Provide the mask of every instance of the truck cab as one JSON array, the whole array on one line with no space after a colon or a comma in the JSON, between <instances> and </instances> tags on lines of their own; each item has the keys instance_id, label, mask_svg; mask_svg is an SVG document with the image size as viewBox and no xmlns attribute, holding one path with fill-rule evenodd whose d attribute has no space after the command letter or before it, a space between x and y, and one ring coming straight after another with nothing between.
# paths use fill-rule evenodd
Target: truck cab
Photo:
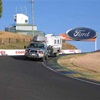
<instances>
[{"instance_id":1,"label":"truck cab","mask_svg":"<svg viewBox=\"0 0 100 100\"><path fill-rule=\"evenodd\" d=\"M37 58L42 60L43 61L48 59L48 54L47 45L45 41L44 41L39 37L34 37L34 38L28 46L26 47L25 52L25 59L30 58Z\"/></svg>"},{"instance_id":2,"label":"truck cab","mask_svg":"<svg viewBox=\"0 0 100 100\"><path fill-rule=\"evenodd\" d=\"M43 61L48 59L48 52L46 43L42 42L31 42L29 45L29 47L28 45L25 51L25 58L38 58L42 60Z\"/></svg>"}]
</instances>

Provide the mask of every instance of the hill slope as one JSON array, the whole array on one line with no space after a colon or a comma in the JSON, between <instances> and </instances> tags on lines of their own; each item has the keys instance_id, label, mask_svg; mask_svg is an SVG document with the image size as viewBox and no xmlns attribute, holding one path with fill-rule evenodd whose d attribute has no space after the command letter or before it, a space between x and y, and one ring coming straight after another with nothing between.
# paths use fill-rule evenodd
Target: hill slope
<instances>
[{"instance_id":1,"label":"hill slope","mask_svg":"<svg viewBox=\"0 0 100 100\"><path fill-rule=\"evenodd\" d=\"M30 36L29 36L18 34L13 33L9 32L5 32L4 30L4 32L0 31L0 38L17 38L21 39L25 38L28 39L32 37Z\"/></svg>"},{"instance_id":2,"label":"hill slope","mask_svg":"<svg viewBox=\"0 0 100 100\"><path fill-rule=\"evenodd\" d=\"M20 34L11 33L11 32L3 32L3 31L0 31L0 49L7 49L8 47L9 49L11 48L11 49L14 48L14 49L22 49L24 47L24 45L28 45L29 42L30 42L30 40L32 38L32 36L22 35ZM78 49L74 46L73 45L69 44L66 43L66 41L64 41L62 42L62 49ZM21 44L19 41L18 43L13 43L13 42L12 43L8 43L9 42L9 39L13 39L13 40L17 41L16 39L20 40L20 41L24 39L26 41L27 40L27 42L24 43L23 41ZM8 39L8 42L7 42L7 39ZM6 41L5 43L4 40ZM10 40L11 42L12 40ZM4 44L2 45L2 44ZM6 40L5 39L6 39ZM2 40L2 41L1 41Z\"/></svg>"},{"instance_id":3,"label":"hill slope","mask_svg":"<svg viewBox=\"0 0 100 100\"><path fill-rule=\"evenodd\" d=\"M77 49L75 46L70 44L66 43L66 41L63 41L62 44L62 49Z\"/></svg>"}]
</instances>

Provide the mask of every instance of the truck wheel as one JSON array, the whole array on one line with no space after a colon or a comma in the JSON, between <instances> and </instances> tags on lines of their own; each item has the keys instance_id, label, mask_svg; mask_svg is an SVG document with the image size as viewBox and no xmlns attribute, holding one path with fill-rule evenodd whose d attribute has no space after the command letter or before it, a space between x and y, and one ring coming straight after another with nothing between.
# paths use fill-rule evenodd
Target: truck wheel
<instances>
[{"instance_id":1,"label":"truck wheel","mask_svg":"<svg viewBox=\"0 0 100 100\"><path fill-rule=\"evenodd\" d=\"M48 55L46 55L45 58L45 60L48 60Z\"/></svg>"},{"instance_id":2,"label":"truck wheel","mask_svg":"<svg viewBox=\"0 0 100 100\"><path fill-rule=\"evenodd\" d=\"M57 52L53 54L55 55L53 56L58 57L59 55L59 53Z\"/></svg>"},{"instance_id":3,"label":"truck wheel","mask_svg":"<svg viewBox=\"0 0 100 100\"><path fill-rule=\"evenodd\" d=\"M45 61L45 57L41 58L41 61L44 62Z\"/></svg>"}]
</instances>

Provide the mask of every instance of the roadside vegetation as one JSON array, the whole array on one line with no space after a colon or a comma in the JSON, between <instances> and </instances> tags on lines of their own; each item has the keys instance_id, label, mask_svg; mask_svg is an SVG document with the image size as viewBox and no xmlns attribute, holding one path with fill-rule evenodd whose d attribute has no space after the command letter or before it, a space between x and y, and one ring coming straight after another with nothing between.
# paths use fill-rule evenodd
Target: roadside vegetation
<instances>
[{"instance_id":1,"label":"roadside vegetation","mask_svg":"<svg viewBox=\"0 0 100 100\"><path fill-rule=\"evenodd\" d=\"M24 49L24 46L27 46L31 40L33 38L30 36L22 35L8 32L4 32L0 31L0 49Z\"/></svg>"},{"instance_id":2,"label":"roadside vegetation","mask_svg":"<svg viewBox=\"0 0 100 100\"><path fill-rule=\"evenodd\" d=\"M4 44L0 45L0 49L24 49L24 46L26 46L30 43L28 42L24 43L25 44L21 43L16 43Z\"/></svg>"},{"instance_id":3,"label":"roadside vegetation","mask_svg":"<svg viewBox=\"0 0 100 100\"><path fill-rule=\"evenodd\" d=\"M57 60L57 62L60 66L64 67L67 71L72 71L77 73L74 74L69 75L73 77L82 78L89 79L95 81L99 81L100 83L100 63L99 65L100 59L99 61L100 56L100 52L96 52L96 53L79 54L71 55L64 56Z\"/></svg>"},{"instance_id":4,"label":"roadside vegetation","mask_svg":"<svg viewBox=\"0 0 100 100\"><path fill-rule=\"evenodd\" d=\"M0 49L24 49L24 46L27 46L31 40L32 38L32 36L30 36L18 34L7 32L0 31ZM66 43L66 41L63 41L62 45L62 49L76 49L76 47L70 44Z\"/></svg>"}]
</instances>

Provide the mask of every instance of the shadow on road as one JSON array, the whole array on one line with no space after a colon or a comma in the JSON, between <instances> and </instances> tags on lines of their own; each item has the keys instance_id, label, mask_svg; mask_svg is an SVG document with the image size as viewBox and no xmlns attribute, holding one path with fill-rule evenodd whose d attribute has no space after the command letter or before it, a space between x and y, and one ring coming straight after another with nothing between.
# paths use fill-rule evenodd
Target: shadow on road
<instances>
[{"instance_id":1,"label":"shadow on road","mask_svg":"<svg viewBox=\"0 0 100 100\"><path fill-rule=\"evenodd\" d=\"M40 59L32 59L34 58L25 59L25 57L23 56L9 56L16 60L20 60L27 61L33 61L40 62Z\"/></svg>"}]
</instances>

